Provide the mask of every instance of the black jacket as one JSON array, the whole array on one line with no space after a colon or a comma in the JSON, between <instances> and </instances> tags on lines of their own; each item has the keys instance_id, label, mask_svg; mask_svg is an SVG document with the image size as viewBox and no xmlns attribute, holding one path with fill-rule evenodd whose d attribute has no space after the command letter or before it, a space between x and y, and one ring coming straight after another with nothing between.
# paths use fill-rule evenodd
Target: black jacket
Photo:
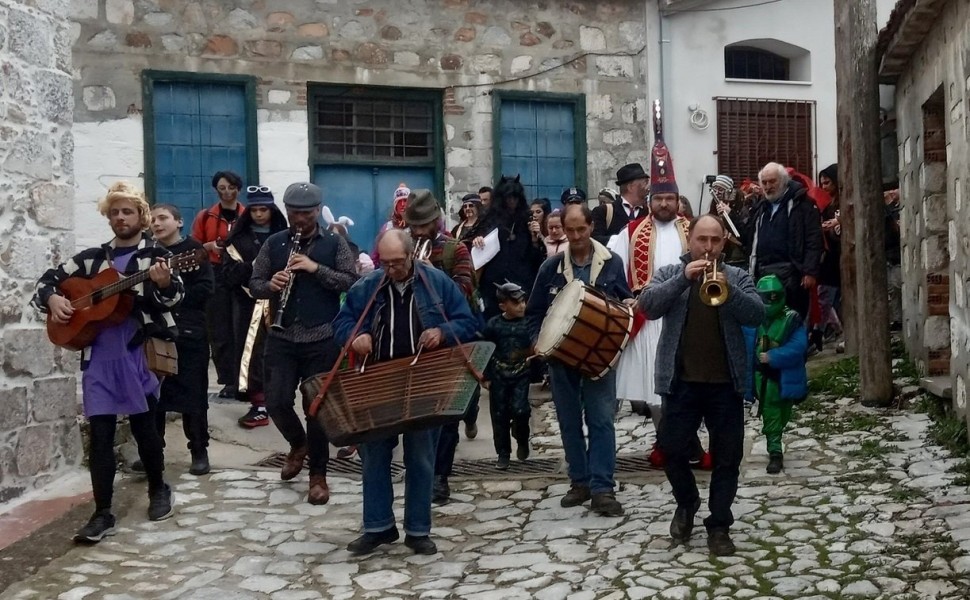
<instances>
[{"instance_id":1,"label":"black jacket","mask_svg":"<svg viewBox=\"0 0 970 600\"><path fill-rule=\"evenodd\" d=\"M784 200L789 202L788 208L789 225L788 248L791 262L799 276L808 275L818 278L823 246L821 227L821 218L818 210L811 199L807 197L807 190L800 184L794 181L789 181ZM749 240L745 245L751 249L750 262L752 273L756 273L758 247L757 233L762 219L770 215L771 203L766 201L758 204L749 220L745 237Z\"/></svg>"},{"instance_id":2,"label":"black jacket","mask_svg":"<svg viewBox=\"0 0 970 600\"><path fill-rule=\"evenodd\" d=\"M606 206L597 206L592 209L593 229L592 238L604 245L608 243L610 237L619 233L624 229L631 220L628 215L623 205L623 198L619 197L612 204L612 219L607 223L607 213ZM640 207L637 217L638 218L647 214L645 205Z\"/></svg>"}]
</instances>

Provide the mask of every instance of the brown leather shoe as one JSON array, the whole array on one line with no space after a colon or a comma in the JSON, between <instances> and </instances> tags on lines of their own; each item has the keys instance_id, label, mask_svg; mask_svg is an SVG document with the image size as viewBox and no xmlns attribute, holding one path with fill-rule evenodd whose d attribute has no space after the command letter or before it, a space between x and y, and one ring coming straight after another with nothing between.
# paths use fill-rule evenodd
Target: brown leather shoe
<instances>
[{"instance_id":1,"label":"brown leather shoe","mask_svg":"<svg viewBox=\"0 0 970 600\"><path fill-rule=\"evenodd\" d=\"M307 445L299 448L292 448L288 454L281 470L281 479L285 481L293 479L302 471L304 460L308 451Z\"/></svg>"},{"instance_id":2,"label":"brown leather shoe","mask_svg":"<svg viewBox=\"0 0 970 600\"><path fill-rule=\"evenodd\" d=\"M313 505L322 505L328 503L330 496L330 492L325 475L310 475L310 484L308 496L308 502Z\"/></svg>"}]
</instances>

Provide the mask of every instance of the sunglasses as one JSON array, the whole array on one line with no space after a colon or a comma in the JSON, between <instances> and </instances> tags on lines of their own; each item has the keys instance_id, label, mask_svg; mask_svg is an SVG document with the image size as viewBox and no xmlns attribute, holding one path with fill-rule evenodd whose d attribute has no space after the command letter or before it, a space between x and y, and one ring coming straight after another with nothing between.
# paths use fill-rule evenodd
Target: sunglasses
<instances>
[{"instance_id":1,"label":"sunglasses","mask_svg":"<svg viewBox=\"0 0 970 600\"><path fill-rule=\"evenodd\" d=\"M246 190L248 194L249 193L254 193L258 192L265 193L271 193L271 188L267 186L248 186Z\"/></svg>"},{"instance_id":2,"label":"sunglasses","mask_svg":"<svg viewBox=\"0 0 970 600\"><path fill-rule=\"evenodd\" d=\"M764 303L770 304L774 304L784 299L784 294L781 292L759 292L759 295Z\"/></svg>"},{"instance_id":3,"label":"sunglasses","mask_svg":"<svg viewBox=\"0 0 970 600\"><path fill-rule=\"evenodd\" d=\"M464 203L466 204L462 204L461 208L463 209L471 207L475 207L477 205L474 203Z\"/></svg>"}]
</instances>

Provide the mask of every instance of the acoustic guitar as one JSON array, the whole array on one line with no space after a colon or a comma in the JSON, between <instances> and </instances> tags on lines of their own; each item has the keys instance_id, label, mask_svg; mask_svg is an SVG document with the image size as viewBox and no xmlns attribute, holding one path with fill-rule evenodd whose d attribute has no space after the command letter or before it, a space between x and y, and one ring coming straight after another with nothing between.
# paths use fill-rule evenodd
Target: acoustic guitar
<instances>
[{"instance_id":1,"label":"acoustic guitar","mask_svg":"<svg viewBox=\"0 0 970 600\"><path fill-rule=\"evenodd\" d=\"M101 331L124 321L132 311L135 295L124 292L149 279L148 270L142 270L130 275L125 275L112 268L97 273L93 278L69 277L58 286L59 293L70 300L75 311L68 323L56 323L49 313L46 325L49 340L56 345L72 350L79 351L90 345ZM208 254L201 248L171 257L167 261L172 271L190 271L198 268Z\"/></svg>"}]
</instances>

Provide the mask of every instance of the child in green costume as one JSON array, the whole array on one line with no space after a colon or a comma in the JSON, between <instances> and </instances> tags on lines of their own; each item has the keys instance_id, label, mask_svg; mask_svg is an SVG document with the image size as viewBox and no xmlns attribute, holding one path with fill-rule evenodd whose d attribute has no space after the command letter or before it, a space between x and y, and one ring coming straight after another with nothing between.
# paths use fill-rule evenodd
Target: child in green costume
<instances>
[{"instance_id":1,"label":"child in green costume","mask_svg":"<svg viewBox=\"0 0 970 600\"><path fill-rule=\"evenodd\" d=\"M762 432L766 438L769 457L767 472L772 474L781 472L783 465L782 434L791 417L793 406L806 398L807 389L806 357L808 338L802 319L795 311L787 307L784 288L780 279L774 275L769 275L758 280L756 288L765 305L766 311L765 321L755 330L747 330L749 335L754 334L753 344L748 347L754 349L753 395L759 402L759 410L763 423Z\"/></svg>"}]
</instances>

